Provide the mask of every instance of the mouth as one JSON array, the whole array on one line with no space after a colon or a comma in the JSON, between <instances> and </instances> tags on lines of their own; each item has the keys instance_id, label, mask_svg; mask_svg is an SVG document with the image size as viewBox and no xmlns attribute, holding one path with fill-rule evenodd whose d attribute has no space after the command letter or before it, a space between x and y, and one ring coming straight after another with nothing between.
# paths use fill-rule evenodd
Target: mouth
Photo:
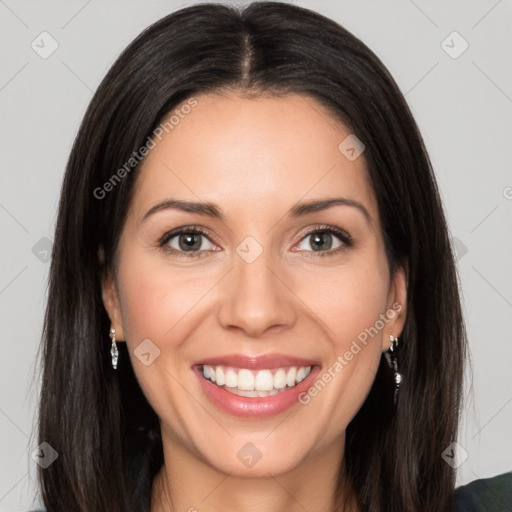
<instances>
[{"instance_id":1,"label":"mouth","mask_svg":"<svg viewBox=\"0 0 512 512\"><path fill-rule=\"evenodd\" d=\"M299 395L309 388L322 368L317 362L283 356L270 358L244 358L236 356L229 358L213 359L196 364L192 368L199 379L201 387L207 398L220 410L234 416L250 418L262 418L276 415L285 411L299 403Z\"/></svg>"},{"instance_id":2,"label":"mouth","mask_svg":"<svg viewBox=\"0 0 512 512\"><path fill-rule=\"evenodd\" d=\"M259 397L261 398L275 395L294 388L302 381L309 376L312 366L293 367L283 367L275 369L263 369L258 371L245 368L238 368L219 365L201 365L203 377L212 383L228 392L241 396L248 397Z\"/></svg>"}]
</instances>

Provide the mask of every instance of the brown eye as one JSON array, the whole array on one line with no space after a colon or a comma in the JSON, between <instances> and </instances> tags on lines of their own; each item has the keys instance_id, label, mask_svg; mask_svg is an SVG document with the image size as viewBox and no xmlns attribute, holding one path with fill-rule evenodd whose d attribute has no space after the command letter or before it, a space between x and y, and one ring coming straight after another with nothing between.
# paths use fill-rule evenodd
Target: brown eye
<instances>
[{"instance_id":1,"label":"brown eye","mask_svg":"<svg viewBox=\"0 0 512 512\"><path fill-rule=\"evenodd\" d=\"M320 227L305 234L300 243L306 245L301 249L314 253L318 253L314 256L332 255L337 253L341 250L352 245L351 237L347 233L332 227Z\"/></svg>"},{"instance_id":2,"label":"brown eye","mask_svg":"<svg viewBox=\"0 0 512 512\"><path fill-rule=\"evenodd\" d=\"M201 249L203 235L195 233L185 233L177 236L179 249L185 251L192 251Z\"/></svg>"},{"instance_id":3,"label":"brown eye","mask_svg":"<svg viewBox=\"0 0 512 512\"><path fill-rule=\"evenodd\" d=\"M159 245L172 253L177 254L182 253L182 255L191 256L197 256L206 251L215 250L216 246L212 243L204 232L196 228L185 228L165 234Z\"/></svg>"}]
</instances>

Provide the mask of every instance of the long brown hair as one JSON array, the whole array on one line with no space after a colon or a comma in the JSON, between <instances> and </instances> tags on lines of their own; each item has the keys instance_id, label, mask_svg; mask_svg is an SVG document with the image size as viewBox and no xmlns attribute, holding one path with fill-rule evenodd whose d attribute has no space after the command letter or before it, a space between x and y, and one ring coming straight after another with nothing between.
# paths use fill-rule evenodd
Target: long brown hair
<instances>
[{"instance_id":1,"label":"long brown hair","mask_svg":"<svg viewBox=\"0 0 512 512\"><path fill-rule=\"evenodd\" d=\"M417 126L400 90L382 63L367 46L335 22L310 10L279 2L256 2L241 8L218 4L198 4L172 13L143 31L122 53L99 86L87 110L70 155L63 183L55 233L41 355L43 368L39 421L39 440L47 442L60 454L56 462L38 473L47 512L121 512L149 510L152 479L164 461L158 419L140 390L123 343L119 347L122 364L116 373L110 366L109 320L101 299L101 278L106 268L111 268L139 166L135 165L104 198L97 193L143 144L170 110L199 92L230 90L251 95L301 93L315 98L365 143L364 157L376 196L391 272L399 262L408 266L407 318L398 353L402 381L396 406L392 403L392 377L383 358L370 394L347 429L345 467L363 511L374 512L448 511L455 471L440 457L444 449L457 437L466 344L456 272L443 210L432 168ZM99 261L98 248L104 248L104 262Z\"/></svg>"}]
</instances>

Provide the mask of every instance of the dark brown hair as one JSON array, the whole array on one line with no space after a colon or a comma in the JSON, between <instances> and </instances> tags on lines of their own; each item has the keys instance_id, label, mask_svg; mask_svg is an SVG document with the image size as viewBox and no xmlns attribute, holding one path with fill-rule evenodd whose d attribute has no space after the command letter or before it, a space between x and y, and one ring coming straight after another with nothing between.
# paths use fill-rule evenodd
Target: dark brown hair
<instances>
[{"instance_id":1,"label":"dark brown hair","mask_svg":"<svg viewBox=\"0 0 512 512\"><path fill-rule=\"evenodd\" d=\"M335 22L310 10L279 2L255 2L243 8L217 4L199 4L172 13L143 31L122 53L99 86L83 119L68 161L62 188L54 242L41 354L43 368L39 421L39 441L49 443L60 455L51 466L38 472L47 512L121 512L149 510L152 479L163 463L158 419L139 388L124 345L120 345L120 367L115 373L110 366L109 320L101 299L101 277L111 267L137 174L137 165L102 199L95 193L145 142L167 113L195 94L230 90L253 96L297 93L312 96L365 144L364 158L377 200L391 273L398 263L408 265L407 317L398 352L402 382L395 407L392 396L392 377L383 357L371 391L347 430L345 466L362 510L370 512L448 512L455 472L440 456L457 435L466 344L455 265L440 197L422 138L401 92L383 64L365 44ZM97 258L100 246L104 248L104 263Z\"/></svg>"}]
</instances>

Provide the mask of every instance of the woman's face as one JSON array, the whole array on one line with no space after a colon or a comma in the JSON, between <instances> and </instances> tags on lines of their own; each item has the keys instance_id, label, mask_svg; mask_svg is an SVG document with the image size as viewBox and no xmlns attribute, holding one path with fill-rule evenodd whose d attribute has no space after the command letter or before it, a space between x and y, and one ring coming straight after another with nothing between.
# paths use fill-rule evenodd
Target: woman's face
<instances>
[{"instance_id":1,"label":"woman's face","mask_svg":"<svg viewBox=\"0 0 512 512\"><path fill-rule=\"evenodd\" d=\"M254 476L287 472L329 452L342 457L345 429L363 403L375 377L382 351L390 347L389 335L400 336L405 316L405 279L403 270L389 276L376 200L369 183L364 158L350 149L350 139L338 148L351 132L333 120L316 100L300 95L253 99L205 94L196 96L197 105L156 142L143 162L120 241L117 274L104 282L104 301L119 340L126 341L135 373L146 396L160 418L164 445L224 473ZM312 205L334 199L343 199L337 203ZM214 374L215 384L203 376Z\"/></svg>"}]
</instances>

